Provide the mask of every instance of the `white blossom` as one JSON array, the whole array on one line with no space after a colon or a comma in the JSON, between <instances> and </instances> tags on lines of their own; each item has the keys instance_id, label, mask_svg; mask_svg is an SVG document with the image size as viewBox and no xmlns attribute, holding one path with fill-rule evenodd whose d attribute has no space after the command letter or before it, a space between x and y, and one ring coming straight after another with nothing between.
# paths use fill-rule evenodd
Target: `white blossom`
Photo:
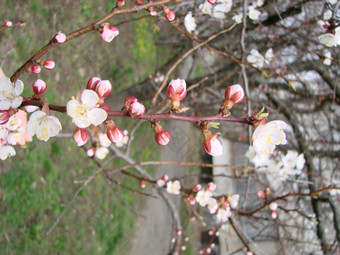
<instances>
[{"instance_id":1,"label":"white blossom","mask_svg":"<svg viewBox=\"0 0 340 255\"><path fill-rule=\"evenodd\" d=\"M274 121L272 121L265 124L266 125L261 125L256 128L253 134L253 145L256 152L256 153L261 154L268 154L272 153L276 146L277 145L282 144L286 144L286 136L284 132L282 131L288 126L285 122L278 120Z\"/></svg>"},{"instance_id":2,"label":"white blossom","mask_svg":"<svg viewBox=\"0 0 340 255\"><path fill-rule=\"evenodd\" d=\"M331 58L331 53L330 51L326 51L324 54L325 60L324 58L323 64L330 66L332 61Z\"/></svg>"},{"instance_id":3,"label":"white blossom","mask_svg":"<svg viewBox=\"0 0 340 255\"><path fill-rule=\"evenodd\" d=\"M21 105L23 98L20 96L23 91L24 87L24 85L22 81L18 80L13 84L8 77L0 77L0 110L7 110L10 108L17 108Z\"/></svg>"},{"instance_id":4,"label":"white blossom","mask_svg":"<svg viewBox=\"0 0 340 255\"><path fill-rule=\"evenodd\" d=\"M323 15L323 19L325 20L329 20L332 16L332 11L328 9L328 10L325 11Z\"/></svg>"},{"instance_id":5,"label":"white blossom","mask_svg":"<svg viewBox=\"0 0 340 255\"><path fill-rule=\"evenodd\" d=\"M193 17L191 12L190 12L185 16L184 20L184 24L186 29L189 33L191 33L196 29L196 25L195 18Z\"/></svg>"},{"instance_id":6,"label":"white blossom","mask_svg":"<svg viewBox=\"0 0 340 255\"><path fill-rule=\"evenodd\" d=\"M236 21L234 22L238 24L242 23L243 14L241 13L239 14L237 14L232 17L232 20Z\"/></svg>"},{"instance_id":7,"label":"white blossom","mask_svg":"<svg viewBox=\"0 0 340 255\"><path fill-rule=\"evenodd\" d=\"M237 208L239 202L239 198L240 198L239 194L235 194L230 197L230 202L229 200L231 208L235 209L236 208Z\"/></svg>"},{"instance_id":8,"label":"white blossom","mask_svg":"<svg viewBox=\"0 0 340 255\"><path fill-rule=\"evenodd\" d=\"M206 206L209 202L212 196L212 192L208 190L200 190L196 195L196 200L202 207Z\"/></svg>"},{"instance_id":9,"label":"white blossom","mask_svg":"<svg viewBox=\"0 0 340 255\"><path fill-rule=\"evenodd\" d=\"M106 147L106 148L110 146L111 144L111 142L108 137L107 134L103 133L100 133L99 136L99 141L102 147Z\"/></svg>"},{"instance_id":10,"label":"white blossom","mask_svg":"<svg viewBox=\"0 0 340 255\"><path fill-rule=\"evenodd\" d=\"M167 182L167 192L170 194L176 195L180 194L180 192L181 186L179 181L177 180L176 179L173 183L172 181Z\"/></svg>"},{"instance_id":11,"label":"white blossom","mask_svg":"<svg viewBox=\"0 0 340 255\"><path fill-rule=\"evenodd\" d=\"M94 157L95 156L97 158L101 160L102 160L106 157L109 152L108 148L104 147L99 147L95 149ZM93 155L92 155L88 153L88 155L94 156Z\"/></svg>"},{"instance_id":12,"label":"white blossom","mask_svg":"<svg viewBox=\"0 0 340 255\"><path fill-rule=\"evenodd\" d=\"M67 104L67 113L73 120L76 125L80 128L85 128L91 125L98 125L105 121L107 117L107 112L103 109L96 107L99 100L97 93L92 90L84 90L81 95L80 101L74 99L70 100Z\"/></svg>"},{"instance_id":13,"label":"white blossom","mask_svg":"<svg viewBox=\"0 0 340 255\"><path fill-rule=\"evenodd\" d=\"M231 215L230 207L225 208L227 209L220 208L218 211L216 216L218 221L221 222L227 222L229 218Z\"/></svg>"},{"instance_id":14,"label":"white blossom","mask_svg":"<svg viewBox=\"0 0 340 255\"><path fill-rule=\"evenodd\" d=\"M61 131L62 127L60 122L57 117L48 115L45 112L41 111L37 111L33 113L32 113L29 119L27 126L27 132L32 138L35 134L39 140L48 141L50 137L54 137L55 136Z\"/></svg>"},{"instance_id":15,"label":"white blossom","mask_svg":"<svg viewBox=\"0 0 340 255\"><path fill-rule=\"evenodd\" d=\"M16 153L13 147L9 145L3 145L0 141L0 159L3 160L7 159L8 157L15 156L16 154Z\"/></svg>"},{"instance_id":16,"label":"white blossom","mask_svg":"<svg viewBox=\"0 0 340 255\"><path fill-rule=\"evenodd\" d=\"M247 60L249 63L253 64L253 66L257 68L261 68L263 67L265 62L265 58L255 49L252 49L250 53L250 55L248 55Z\"/></svg>"},{"instance_id":17,"label":"white blossom","mask_svg":"<svg viewBox=\"0 0 340 255\"><path fill-rule=\"evenodd\" d=\"M252 20L258 20L261 13L261 12L254 8L256 7L253 6L249 6L249 7L248 11L249 9L248 17Z\"/></svg>"},{"instance_id":18,"label":"white blossom","mask_svg":"<svg viewBox=\"0 0 340 255\"><path fill-rule=\"evenodd\" d=\"M210 213L212 214L216 213L216 212L218 209L218 204L216 199L212 198L210 198L208 202L208 208Z\"/></svg>"}]
</instances>

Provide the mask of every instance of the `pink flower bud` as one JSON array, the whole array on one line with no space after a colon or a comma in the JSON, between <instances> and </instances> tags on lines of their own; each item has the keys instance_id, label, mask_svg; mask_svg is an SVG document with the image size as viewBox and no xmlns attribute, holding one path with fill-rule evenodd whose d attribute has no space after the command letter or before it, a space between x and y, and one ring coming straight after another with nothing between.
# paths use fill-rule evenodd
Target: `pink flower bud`
<instances>
[{"instance_id":1,"label":"pink flower bud","mask_svg":"<svg viewBox=\"0 0 340 255\"><path fill-rule=\"evenodd\" d=\"M105 41L107 42L111 42L117 35L118 37L119 32L117 28L113 26L110 27L109 23L105 23L103 24L102 24L99 31L100 31L100 38Z\"/></svg>"},{"instance_id":2,"label":"pink flower bud","mask_svg":"<svg viewBox=\"0 0 340 255\"><path fill-rule=\"evenodd\" d=\"M95 147L91 147L91 148L87 150L87 156L89 157L93 157L95 153Z\"/></svg>"},{"instance_id":3,"label":"pink flower bud","mask_svg":"<svg viewBox=\"0 0 340 255\"><path fill-rule=\"evenodd\" d=\"M193 192L197 192L201 190L202 187L201 184L195 184L193 188L192 189Z\"/></svg>"},{"instance_id":4,"label":"pink flower bud","mask_svg":"<svg viewBox=\"0 0 340 255\"><path fill-rule=\"evenodd\" d=\"M212 4L216 3L216 0L208 0L209 3Z\"/></svg>"},{"instance_id":5,"label":"pink flower bud","mask_svg":"<svg viewBox=\"0 0 340 255\"><path fill-rule=\"evenodd\" d=\"M162 131L155 134L155 138L156 142L160 145L167 145L171 139L171 136L169 132L165 130L162 130Z\"/></svg>"},{"instance_id":6,"label":"pink flower bud","mask_svg":"<svg viewBox=\"0 0 340 255\"><path fill-rule=\"evenodd\" d=\"M156 11L152 8L148 8L147 10L150 14L152 17L157 16L158 15L157 11Z\"/></svg>"},{"instance_id":7,"label":"pink flower bud","mask_svg":"<svg viewBox=\"0 0 340 255\"><path fill-rule=\"evenodd\" d=\"M124 104L124 105L129 107L131 104L138 101L136 97L132 96L127 98L126 97Z\"/></svg>"},{"instance_id":8,"label":"pink flower bud","mask_svg":"<svg viewBox=\"0 0 340 255\"><path fill-rule=\"evenodd\" d=\"M166 91L166 95L168 99L172 101L177 102L181 101L185 97L187 93L186 88L186 83L184 79L175 79L170 82L168 87Z\"/></svg>"},{"instance_id":9,"label":"pink flower bud","mask_svg":"<svg viewBox=\"0 0 340 255\"><path fill-rule=\"evenodd\" d=\"M5 27L11 27L13 25L12 21L6 20L4 20L3 23Z\"/></svg>"},{"instance_id":10,"label":"pink flower bud","mask_svg":"<svg viewBox=\"0 0 340 255\"><path fill-rule=\"evenodd\" d=\"M258 195L259 198L264 198L265 196L263 191L258 191L257 195Z\"/></svg>"},{"instance_id":11,"label":"pink flower bud","mask_svg":"<svg viewBox=\"0 0 340 255\"><path fill-rule=\"evenodd\" d=\"M167 6L163 6L163 10L165 14L167 20L169 21L173 21L175 18L175 13L168 8Z\"/></svg>"},{"instance_id":12,"label":"pink flower bud","mask_svg":"<svg viewBox=\"0 0 340 255\"><path fill-rule=\"evenodd\" d=\"M141 102L137 101L133 103L132 103L128 109L128 111L131 117L138 117L144 114L145 110L145 108L143 104Z\"/></svg>"},{"instance_id":13,"label":"pink flower bud","mask_svg":"<svg viewBox=\"0 0 340 255\"><path fill-rule=\"evenodd\" d=\"M182 231L179 229L177 229L176 232L177 236L181 236L182 235Z\"/></svg>"},{"instance_id":14,"label":"pink flower bud","mask_svg":"<svg viewBox=\"0 0 340 255\"><path fill-rule=\"evenodd\" d=\"M143 181L142 182L141 180L140 185L143 190L146 186L146 183Z\"/></svg>"},{"instance_id":15,"label":"pink flower bud","mask_svg":"<svg viewBox=\"0 0 340 255\"><path fill-rule=\"evenodd\" d=\"M274 202L269 205L270 210L275 211L277 210L278 206L278 204Z\"/></svg>"},{"instance_id":16,"label":"pink flower bud","mask_svg":"<svg viewBox=\"0 0 340 255\"><path fill-rule=\"evenodd\" d=\"M140 5L143 4L143 0L136 0L135 4L136 2L136 5Z\"/></svg>"},{"instance_id":17,"label":"pink flower bud","mask_svg":"<svg viewBox=\"0 0 340 255\"><path fill-rule=\"evenodd\" d=\"M0 125L2 125L8 122L10 118L14 113L12 109L7 109L9 110L0 110Z\"/></svg>"},{"instance_id":18,"label":"pink flower bud","mask_svg":"<svg viewBox=\"0 0 340 255\"><path fill-rule=\"evenodd\" d=\"M223 107L227 109L231 109L232 108L234 104L240 103L244 98L244 91L241 85L237 84L230 86L226 89L225 94L225 101L223 105Z\"/></svg>"},{"instance_id":19,"label":"pink flower bud","mask_svg":"<svg viewBox=\"0 0 340 255\"><path fill-rule=\"evenodd\" d=\"M42 80L41 79L37 79L32 85L33 90L36 95L41 95L45 91L47 87L46 83Z\"/></svg>"},{"instance_id":20,"label":"pink flower bud","mask_svg":"<svg viewBox=\"0 0 340 255\"><path fill-rule=\"evenodd\" d=\"M78 147L79 146L82 146L87 142L88 138L88 134L86 129L80 128L76 128L73 134L73 138L76 142ZM93 155L91 151L89 155L89 150L88 153L89 157L91 157L90 155L94 156ZM94 151L93 152L94 154Z\"/></svg>"},{"instance_id":21,"label":"pink flower bud","mask_svg":"<svg viewBox=\"0 0 340 255\"><path fill-rule=\"evenodd\" d=\"M95 88L95 92L97 93L100 98L105 98L110 94L112 90L112 86L110 82L111 81L106 80L102 80L98 82Z\"/></svg>"},{"instance_id":22,"label":"pink flower bud","mask_svg":"<svg viewBox=\"0 0 340 255\"><path fill-rule=\"evenodd\" d=\"M203 148L205 152L213 156L217 156L222 155L223 151L223 148L222 143L217 137L218 133L217 133L214 135L211 134L210 130L205 130L203 131L204 139Z\"/></svg>"},{"instance_id":23,"label":"pink flower bud","mask_svg":"<svg viewBox=\"0 0 340 255\"><path fill-rule=\"evenodd\" d=\"M187 197L186 196L187 201L192 205L194 205L196 202L195 198L191 195Z\"/></svg>"},{"instance_id":24,"label":"pink flower bud","mask_svg":"<svg viewBox=\"0 0 340 255\"><path fill-rule=\"evenodd\" d=\"M48 59L44 61L43 60L43 65L45 69L50 70L54 68L55 66L55 62L53 60L49 59Z\"/></svg>"},{"instance_id":25,"label":"pink flower bud","mask_svg":"<svg viewBox=\"0 0 340 255\"><path fill-rule=\"evenodd\" d=\"M59 44L61 44L65 42L66 40L66 35L63 33L62 32L58 32L54 37L54 41Z\"/></svg>"},{"instance_id":26,"label":"pink flower bud","mask_svg":"<svg viewBox=\"0 0 340 255\"><path fill-rule=\"evenodd\" d=\"M117 0L116 7L118 8L122 7L125 3L125 0Z\"/></svg>"},{"instance_id":27,"label":"pink flower bud","mask_svg":"<svg viewBox=\"0 0 340 255\"><path fill-rule=\"evenodd\" d=\"M166 182L170 179L169 178L168 175L164 175L160 178Z\"/></svg>"},{"instance_id":28,"label":"pink flower bud","mask_svg":"<svg viewBox=\"0 0 340 255\"><path fill-rule=\"evenodd\" d=\"M268 186L267 189L266 187L264 191L267 197L269 194L270 196L271 190Z\"/></svg>"},{"instance_id":29,"label":"pink flower bud","mask_svg":"<svg viewBox=\"0 0 340 255\"><path fill-rule=\"evenodd\" d=\"M35 74L36 74L40 73L41 69L39 65L33 65L31 68L31 72Z\"/></svg>"},{"instance_id":30,"label":"pink flower bud","mask_svg":"<svg viewBox=\"0 0 340 255\"><path fill-rule=\"evenodd\" d=\"M159 187L163 187L164 186L166 182L162 179L158 179L156 182L156 185Z\"/></svg>"},{"instance_id":31,"label":"pink flower bud","mask_svg":"<svg viewBox=\"0 0 340 255\"><path fill-rule=\"evenodd\" d=\"M212 192L214 192L216 189L216 184L212 182L209 182L207 185L207 189L211 191Z\"/></svg>"},{"instance_id":32,"label":"pink flower bud","mask_svg":"<svg viewBox=\"0 0 340 255\"><path fill-rule=\"evenodd\" d=\"M110 141L116 143L120 142L123 139L124 135L122 130L115 126L114 127L107 130L107 135Z\"/></svg>"},{"instance_id":33,"label":"pink flower bud","mask_svg":"<svg viewBox=\"0 0 340 255\"><path fill-rule=\"evenodd\" d=\"M278 215L277 211L275 210L271 212L271 217L274 219L276 219Z\"/></svg>"},{"instance_id":34,"label":"pink flower bud","mask_svg":"<svg viewBox=\"0 0 340 255\"><path fill-rule=\"evenodd\" d=\"M101 81L101 79L97 77L93 77L89 79L86 87L87 89L94 90L95 92L97 84Z\"/></svg>"}]
</instances>

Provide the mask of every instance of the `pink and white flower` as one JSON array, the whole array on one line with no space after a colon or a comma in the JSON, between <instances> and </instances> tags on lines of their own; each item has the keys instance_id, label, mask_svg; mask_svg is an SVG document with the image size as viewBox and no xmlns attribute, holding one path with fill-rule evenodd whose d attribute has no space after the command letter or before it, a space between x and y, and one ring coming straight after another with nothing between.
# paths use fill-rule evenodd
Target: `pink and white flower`
<instances>
[{"instance_id":1,"label":"pink and white flower","mask_svg":"<svg viewBox=\"0 0 340 255\"><path fill-rule=\"evenodd\" d=\"M39 65L35 64L36 65L33 65L30 69L33 74L39 74L41 71L41 69Z\"/></svg>"},{"instance_id":2,"label":"pink and white flower","mask_svg":"<svg viewBox=\"0 0 340 255\"><path fill-rule=\"evenodd\" d=\"M48 141L50 137L54 137L55 136L61 131L62 127L60 122L57 117L49 115L42 111L37 111L33 113L32 113L29 119L27 126L27 132L32 138L35 134L39 140Z\"/></svg>"},{"instance_id":3,"label":"pink and white flower","mask_svg":"<svg viewBox=\"0 0 340 255\"><path fill-rule=\"evenodd\" d=\"M113 26L109 26L111 25L109 23L106 23L102 24L99 31L100 31L100 38L105 41L107 42L111 42L115 37L119 35L119 32L117 28Z\"/></svg>"},{"instance_id":4,"label":"pink and white flower","mask_svg":"<svg viewBox=\"0 0 340 255\"><path fill-rule=\"evenodd\" d=\"M12 21L8 20L4 20L3 23L5 27L12 27L13 23Z\"/></svg>"},{"instance_id":5,"label":"pink and white flower","mask_svg":"<svg viewBox=\"0 0 340 255\"><path fill-rule=\"evenodd\" d=\"M175 182L169 181L167 183L167 192L174 195L179 195L180 193L181 186L179 181L177 180L173 181Z\"/></svg>"},{"instance_id":6,"label":"pink and white flower","mask_svg":"<svg viewBox=\"0 0 340 255\"><path fill-rule=\"evenodd\" d=\"M277 121L272 121L265 124L266 125L261 125L256 128L253 134L253 146L257 154L268 154L272 153L276 146L277 145L281 144L285 144L287 143L286 138L286 136L283 130L288 126L285 122L280 120L275 120Z\"/></svg>"},{"instance_id":7,"label":"pink and white flower","mask_svg":"<svg viewBox=\"0 0 340 255\"><path fill-rule=\"evenodd\" d=\"M239 202L240 196L237 194L235 194L231 196L229 201L230 205L230 207L234 209L237 208Z\"/></svg>"},{"instance_id":8,"label":"pink and white flower","mask_svg":"<svg viewBox=\"0 0 340 255\"><path fill-rule=\"evenodd\" d=\"M21 105L23 98L20 96L23 91L24 87L24 85L22 81L18 80L13 84L8 77L0 77L0 110L7 110L11 108L17 108Z\"/></svg>"},{"instance_id":9,"label":"pink and white flower","mask_svg":"<svg viewBox=\"0 0 340 255\"><path fill-rule=\"evenodd\" d=\"M175 19L175 13L168 8L168 7L164 5L163 8L163 10L165 14L167 20L171 22L172 21Z\"/></svg>"},{"instance_id":10,"label":"pink and white flower","mask_svg":"<svg viewBox=\"0 0 340 255\"><path fill-rule=\"evenodd\" d=\"M67 103L67 113L73 120L76 126L80 128L85 128L91 125L95 125L96 126L100 124L106 120L107 116L107 112L102 109L97 107L97 103L99 102L99 97L95 91L91 90L84 90L81 95L79 100L74 99L74 98Z\"/></svg>"},{"instance_id":11,"label":"pink and white flower","mask_svg":"<svg viewBox=\"0 0 340 255\"><path fill-rule=\"evenodd\" d=\"M97 84L101 81L101 79L97 77L91 77L88 81L86 88L90 90L91 90L95 91L96 89Z\"/></svg>"}]
</instances>

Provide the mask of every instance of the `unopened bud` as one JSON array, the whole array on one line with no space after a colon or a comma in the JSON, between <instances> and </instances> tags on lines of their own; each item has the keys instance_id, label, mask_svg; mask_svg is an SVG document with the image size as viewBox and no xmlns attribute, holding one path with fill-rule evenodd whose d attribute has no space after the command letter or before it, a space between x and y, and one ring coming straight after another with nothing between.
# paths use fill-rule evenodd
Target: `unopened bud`
<instances>
[{"instance_id":1,"label":"unopened bud","mask_svg":"<svg viewBox=\"0 0 340 255\"><path fill-rule=\"evenodd\" d=\"M48 59L44 61L42 61L42 63L45 69L50 70L54 68L55 66L55 62L53 60L49 59Z\"/></svg>"},{"instance_id":2,"label":"unopened bud","mask_svg":"<svg viewBox=\"0 0 340 255\"><path fill-rule=\"evenodd\" d=\"M54 41L59 44L61 44L65 42L66 40L66 35L63 33L62 32L58 32L54 37Z\"/></svg>"},{"instance_id":3,"label":"unopened bud","mask_svg":"<svg viewBox=\"0 0 340 255\"><path fill-rule=\"evenodd\" d=\"M135 4L136 2L136 5L140 5L143 4L143 0L136 0Z\"/></svg>"},{"instance_id":4,"label":"unopened bud","mask_svg":"<svg viewBox=\"0 0 340 255\"><path fill-rule=\"evenodd\" d=\"M140 186L143 190L146 186L146 183L143 181L140 182Z\"/></svg>"},{"instance_id":5,"label":"unopened bud","mask_svg":"<svg viewBox=\"0 0 340 255\"><path fill-rule=\"evenodd\" d=\"M35 64L36 65L31 66L28 70L28 72L31 72L35 74L39 74L41 71L41 70L40 66Z\"/></svg>"},{"instance_id":6,"label":"unopened bud","mask_svg":"<svg viewBox=\"0 0 340 255\"><path fill-rule=\"evenodd\" d=\"M264 198L265 196L263 191L258 191L257 195L258 195L259 198Z\"/></svg>"},{"instance_id":7,"label":"unopened bud","mask_svg":"<svg viewBox=\"0 0 340 255\"><path fill-rule=\"evenodd\" d=\"M73 134L73 138L76 142L78 147L79 146L82 146L87 142L88 138L88 134L86 129L80 128L75 129L75 130ZM91 150L92 149L88 150L88 155L89 157L93 156L94 152L94 149L93 151L93 155Z\"/></svg>"},{"instance_id":8,"label":"unopened bud","mask_svg":"<svg viewBox=\"0 0 340 255\"><path fill-rule=\"evenodd\" d=\"M240 103L244 98L244 91L241 85L237 84L236 84L228 87L225 92L225 100L221 108L225 109L229 109L228 110L232 108L234 104Z\"/></svg>"},{"instance_id":9,"label":"unopened bud","mask_svg":"<svg viewBox=\"0 0 340 255\"><path fill-rule=\"evenodd\" d=\"M163 10L165 14L167 20L169 21L173 21L175 18L175 13L168 8L167 6L163 6Z\"/></svg>"},{"instance_id":10,"label":"unopened bud","mask_svg":"<svg viewBox=\"0 0 340 255\"><path fill-rule=\"evenodd\" d=\"M160 178L166 182L170 179L169 178L168 175L164 175Z\"/></svg>"},{"instance_id":11,"label":"unopened bud","mask_svg":"<svg viewBox=\"0 0 340 255\"><path fill-rule=\"evenodd\" d=\"M110 82L111 81L106 80L102 80L98 82L95 88L95 92L97 93L100 98L105 98L110 94L112 90L112 86Z\"/></svg>"},{"instance_id":12,"label":"unopened bud","mask_svg":"<svg viewBox=\"0 0 340 255\"><path fill-rule=\"evenodd\" d=\"M277 210L278 206L278 204L274 202L270 204L269 207L272 211L273 211Z\"/></svg>"},{"instance_id":13,"label":"unopened bud","mask_svg":"<svg viewBox=\"0 0 340 255\"><path fill-rule=\"evenodd\" d=\"M217 0L208 0L209 3L212 4L216 3Z\"/></svg>"},{"instance_id":14,"label":"unopened bud","mask_svg":"<svg viewBox=\"0 0 340 255\"><path fill-rule=\"evenodd\" d=\"M46 82L40 79L37 79L32 85L33 90L36 95L40 95L43 94L47 87Z\"/></svg>"},{"instance_id":15,"label":"unopened bud","mask_svg":"<svg viewBox=\"0 0 340 255\"><path fill-rule=\"evenodd\" d=\"M192 189L193 192L197 192L201 190L202 187L201 184L195 184L193 188Z\"/></svg>"},{"instance_id":16,"label":"unopened bud","mask_svg":"<svg viewBox=\"0 0 340 255\"><path fill-rule=\"evenodd\" d=\"M140 102L138 101L133 103L132 103L129 108L128 111L131 117L138 117L144 114L145 110L145 109L144 105Z\"/></svg>"},{"instance_id":17,"label":"unopened bud","mask_svg":"<svg viewBox=\"0 0 340 255\"><path fill-rule=\"evenodd\" d=\"M123 131L122 130L115 126L115 124L113 120L108 120L106 123L107 132L107 136L111 142L117 143L121 141L123 139L124 135Z\"/></svg>"},{"instance_id":18,"label":"unopened bud","mask_svg":"<svg viewBox=\"0 0 340 255\"><path fill-rule=\"evenodd\" d=\"M118 8L122 7L125 3L125 0L117 0L116 7Z\"/></svg>"},{"instance_id":19,"label":"unopened bud","mask_svg":"<svg viewBox=\"0 0 340 255\"><path fill-rule=\"evenodd\" d=\"M93 77L89 79L86 87L87 89L94 90L95 92L97 84L101 81L101 79L97 77Z\"/></svg>"},{"instance_id":20,"label":"unopened bud","mask_svg":"<svg viewBox=\"0 0 340 255\"><path fill-rule=\"evenodd\" d=\"M12 21L6 20L4 20L3 23L5 27L11 27L13 25Z\"/></svg>"},{"instance_id":21,"label":"unopened bud","mask_svg":"<svg viewBox=\"0 0 340 255\"><path fill-rule=\"evenodd\" d=\"M184 79L175 79L170 82L166 91L166 95L169 100L171 100L172 104L172 105L174 108L178 108L180 103L179 102L185 97L187 93L186 88L186 83Z\"/></svg>"},{"instance_id":22,"label":"unopened bud","mask_svg":"<svg viewBox=\"0 0 340 255\"><path fill-rule=\"evenodd\" d=\"M269 194L270 196L271 190L268 186L267 189L266 187L264 191L267 197Z\"/></svg>"},{"instance_id":23,"label":"unopened bud","mask_svg":"<svg viewBox=\"0 0 340 255\"><path fill-rule=\"evenodd\" d=\"M212 182L209 182L207 185L207 189L211 191L212 192L214 192L216 189L216 184Z\"/></svg>"},{"instance_id":24,"label":"unopened bud","mask_svg":"<svg viewBox=\"0 0 340 255\"><path fill-rule=\"evenodd\" d=\"M223 148L222 143L217 137L217 135L220 133L217 133L213 135L211 134L210 130L205 130L203 131L204 139L203 148L205 152L212 156L217 156L222 155L223 151Z\"/></svg>"},{"instance_id":25,"label":"unopened bud","mask_svg":"<svg viewBox=\"0 0 340 255\"><path fill-rule=\"evenodd\" d=\"M156 142L160 145L167 145L171 139L171 136L169 132L165 130L163 130L157 133L155 133L155 138Z\"/></svg>"},{"instance_id":26,"label":"unopened bud","mask_svg":"<svg viewBox=\"0 0 340 255\"><path fill-rule=\"evenodd\" d=\"M156 12L153 8L149 8L146 10L150 13L151 17L152 15L153 17L158 15L157 10Z\"/></svg>"},{"instance_id":27,"label":"unopened bud","mask_svg":"<svg viewBox=\"0 0 340 255\"><path fill-rule=\"evenodd\" d=\"M276 219L278 215L277 211L275 210L271 212L271 217L274 219Z\"/></svg>"},{"instance_id":28,"label":"unopened bud","mask_svg":"<svg viewBox=\"0 0 340 255\"><path fill-rule=\"evenodd\" d=\"M103 24L102 24L99 31L100 33L100 38L105 41L107 42L111 42L115 37L119 35L119 32L117 28L113 26L110 27L109 23L105 23Z\"/></svg>"},{"instance_id":29,"label":"unopened bud","mask_svg":"<svg viewBox=\"0 0 340 255\"><path fill-rule=\"evenodd\" d=\"M158 179L156 182L156 185L159 187L163 187L164 186L166 182L162 179Z\"/></svg>"},{"instance_id":30,"label":"unopened bud","mask_svg":"<svg viewBox=\"0 0 340 255\"><path fill-rule=\"evenodd\" d=\"M12 109L7 109L9 110L0 110L0 125L6 124L9 120L10 118L14 113Z\"/></svg>"}]
</instances>

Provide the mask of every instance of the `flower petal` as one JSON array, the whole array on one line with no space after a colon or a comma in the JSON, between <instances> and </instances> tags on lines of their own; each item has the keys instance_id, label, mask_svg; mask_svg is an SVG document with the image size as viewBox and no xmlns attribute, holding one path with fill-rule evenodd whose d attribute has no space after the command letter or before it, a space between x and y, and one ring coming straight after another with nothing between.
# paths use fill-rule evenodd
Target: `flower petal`
<instances>
[{"instance_id":1,"label":"flower petal","mask_svg":"<svg viewBox=\"0 0 340 255\"><path fill-rule=\"evenodd\" d=\"M92 90L85 90L82 92L81 99L82 104L83 104L90 107L95 107L99 100L99 95L98 97L97 93Z\"/></svg>"},{"instance_id":2,"label":"flower petal","mask_svg":"<svg viewBox=\"0 0 340 255\"><path fill-rule=\"evenodd\" d=\"M12 108L18 108L21 104L23 100L24 99L20 96L16 97L15 96L12 100L11 105Z\"/></svg>"},{"instance_id":3,"label":"flower petal","mask_svg":"<svg viewBox=\"0 0 340 255\"><path fill-rule=\"evenodd\" d=\"M88 112L87 119L92 125L98 125L105 121L107 117L107 112L105 110L98 108L93 108Z\"/></svg>"},{"instance_id":4,"label":"flower petal","mask_svg":"<svg viewBox=\"0 0 340 255\"><path fill-rule=\"evenodd\" d=\"M21 80L17 80L14 85L14 94L17 96L21 95L22 91L23 93L24 88L24 84Z\"/></svg>"}]
</instances>

